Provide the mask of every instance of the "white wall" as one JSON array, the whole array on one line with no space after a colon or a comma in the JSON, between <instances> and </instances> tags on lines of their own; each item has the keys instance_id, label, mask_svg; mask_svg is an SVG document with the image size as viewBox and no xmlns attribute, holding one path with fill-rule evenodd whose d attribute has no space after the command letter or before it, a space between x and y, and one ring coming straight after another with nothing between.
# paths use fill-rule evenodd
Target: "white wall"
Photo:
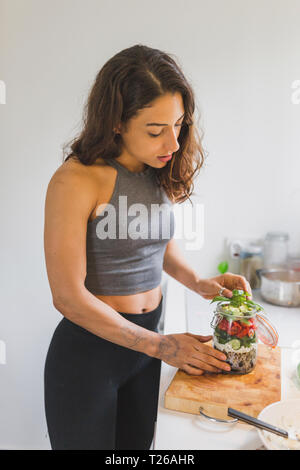
<instances>
[{"instance_id":1,"label":"white wall","mask_svg":"<svg viewBox=\"0 0 300 470\"><path fill-rule=\"evenodd\" d=\"M298 0L167 0L161 1L129 0L125 1L79 0L0 0L0 79L6 83L6 104L0 104L1 136L0 142L1 158L1 299L0 338L7 344L7 364L0 366L0 448L48 448L43 403L43 369L46 352L55 326L62 316L53 308L45 268L43 249L43 213L45 192L50 177L61 162L61 147L79 128L83 103L96 74L106 60L125 47L141 43L175 54L195 89L205 133L204 145L209 153L205 168L195 186L205 206L205 243L201 251L185 253L192 265L205 276L215 274L216 265L224 256L224 236L243 235L263 236L267 230L284 229L290 232L293 249L300 250L299 206L300 200L300 132L300 105L291 104L292 82L300 78L299 25L300 4Z\"/></svg>"},{"instance_id":2,"label":"white wall","mask_svg":"<svg viewBox=\"0 0 300 470\"><path fill-rule=\"evenodd\" d=\"M196 184L196 190L201 196L205 209L204 245L199 253L187 252L187 258L204 276L215 275L218 263L226 257L224 237L264 237L268 230L284 230L290 233L290 251L300 253L300 106L292 103L292 83L300 78L300 34L299 23L300 3L295 1L264 1L260 2L216 1L199 4L199 9L189 24L190 32L181 59L194 83L203 117L202 121L205 133L204 144L209 153L205 167ZM195 44L194 53L187 50Z\"/></svg>"}]
</instances>

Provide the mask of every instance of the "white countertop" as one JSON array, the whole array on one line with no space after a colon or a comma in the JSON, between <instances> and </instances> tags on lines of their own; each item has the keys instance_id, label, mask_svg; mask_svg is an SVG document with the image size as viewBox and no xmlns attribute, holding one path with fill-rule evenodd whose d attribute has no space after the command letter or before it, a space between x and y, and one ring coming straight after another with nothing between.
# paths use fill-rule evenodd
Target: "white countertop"
<instances>
[{"instance_id":1,"label":"white countertop","mask_svg":"<svg viewBox=\"0 0 300 470\"><path fill-rule=\"evenodd\" d=\"M155 435L153 444L155 450L208 450L213 449L224 450L234 449L255 450L262 446L256 429L248 425L239 422L233 425L214 424L202 416L169 410L164 407L164 395L175 374L177 369L162 362L158 411ZM213 314L214 305L188 289L169 276L167 288L167 294L164 300L165 304L164 334L171 334L189 332L197 334L212 334L210 324ZM291 360L292 350L284 348L300 338L300 308L288 308L271 305L263 301L260 295L260 291L256 289L253 293L253 300L263 306L267 315L274 324L279 334L279 346L281 347L282 383L281 395L282 399L293 398L300 398L300 386L295 378Z\"/></svg>"}]
</instances>

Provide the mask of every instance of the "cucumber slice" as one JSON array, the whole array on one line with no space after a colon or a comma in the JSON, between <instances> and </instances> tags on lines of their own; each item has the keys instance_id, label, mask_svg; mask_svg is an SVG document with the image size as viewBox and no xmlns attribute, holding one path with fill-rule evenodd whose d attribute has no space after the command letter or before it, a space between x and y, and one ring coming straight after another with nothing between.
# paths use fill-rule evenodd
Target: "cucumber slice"
<instances>
[{"instance_id":1,"label":"cucumber slice","mask_svg":"<svg viewBox=\"0 0 300 470\"><path fill-rule=\"evenodd\" d=\"M245 319L240 319L240 322L248 326L252 323L248 320L246 319Z\"/></svg>"},{"instance_id":2,"label":"cucumber slice","mask_svg":"<svg viewBox=\"0 0 300 470\"><path fill-rule=\"evenodd\" d=\"M230 346L231 344L232 349L236 350L240 349L241 345L240 341L238 339L234 339L230 341L229 342Z\"/></svg>"}]
</instances>

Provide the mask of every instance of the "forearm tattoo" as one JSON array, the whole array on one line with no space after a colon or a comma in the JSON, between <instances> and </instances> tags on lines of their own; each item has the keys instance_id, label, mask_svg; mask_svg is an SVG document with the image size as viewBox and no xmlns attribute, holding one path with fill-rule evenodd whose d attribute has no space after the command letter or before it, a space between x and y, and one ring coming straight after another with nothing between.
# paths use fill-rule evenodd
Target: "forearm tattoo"
<instances>
[{"instance_id":1,"label":"forearm tattoo","mask_svg":"<svg viewBox=\"0 0 300 470\"><path fill-rule=\"evenodd\" d=\"M143 335L138 331L136 330L131 327L123 326L125 327L121 327L121 330L122 336L126 342L127 347L134 347L138 345L143 339Z\"/></svg>"},{"instance_id":2,"label":"forearm tattoo","mask_svg":"<svg viewBox=\"0 0 300 470\"><path fill-rule=\"evenodd\" d=\"M165 336L161 335L161 340L158 347L158 356L163 360L169 360L176 357L179 349L179 345L178 342L174 336L169 335Z\"/></svg>"}]
</instances>

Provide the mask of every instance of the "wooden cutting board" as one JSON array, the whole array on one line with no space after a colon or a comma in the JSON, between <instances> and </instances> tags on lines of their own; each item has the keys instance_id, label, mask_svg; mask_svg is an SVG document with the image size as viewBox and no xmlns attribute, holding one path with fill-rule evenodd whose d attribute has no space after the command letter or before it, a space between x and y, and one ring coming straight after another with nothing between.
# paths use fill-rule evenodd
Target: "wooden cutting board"
<instances>
[{"instance_id":1,"label":"wooden cutting board","mask_svg":"<svg viewBox=\"0 0 300 470\"><path fill-rule=\"evenodd\" d=\"M190 375L179 369L165 393L165 407L169 409L195 414L200 414L200 406L204 413L217 418L229 419L227 413L228 407L234 408L255 417L268 405L281 399L281 352L279 347L272 349L262 344L259 344L256 366L253 371L245 375L212 374L206 373L201 376L196 376Z\"/></svg>"}]
</instances>

